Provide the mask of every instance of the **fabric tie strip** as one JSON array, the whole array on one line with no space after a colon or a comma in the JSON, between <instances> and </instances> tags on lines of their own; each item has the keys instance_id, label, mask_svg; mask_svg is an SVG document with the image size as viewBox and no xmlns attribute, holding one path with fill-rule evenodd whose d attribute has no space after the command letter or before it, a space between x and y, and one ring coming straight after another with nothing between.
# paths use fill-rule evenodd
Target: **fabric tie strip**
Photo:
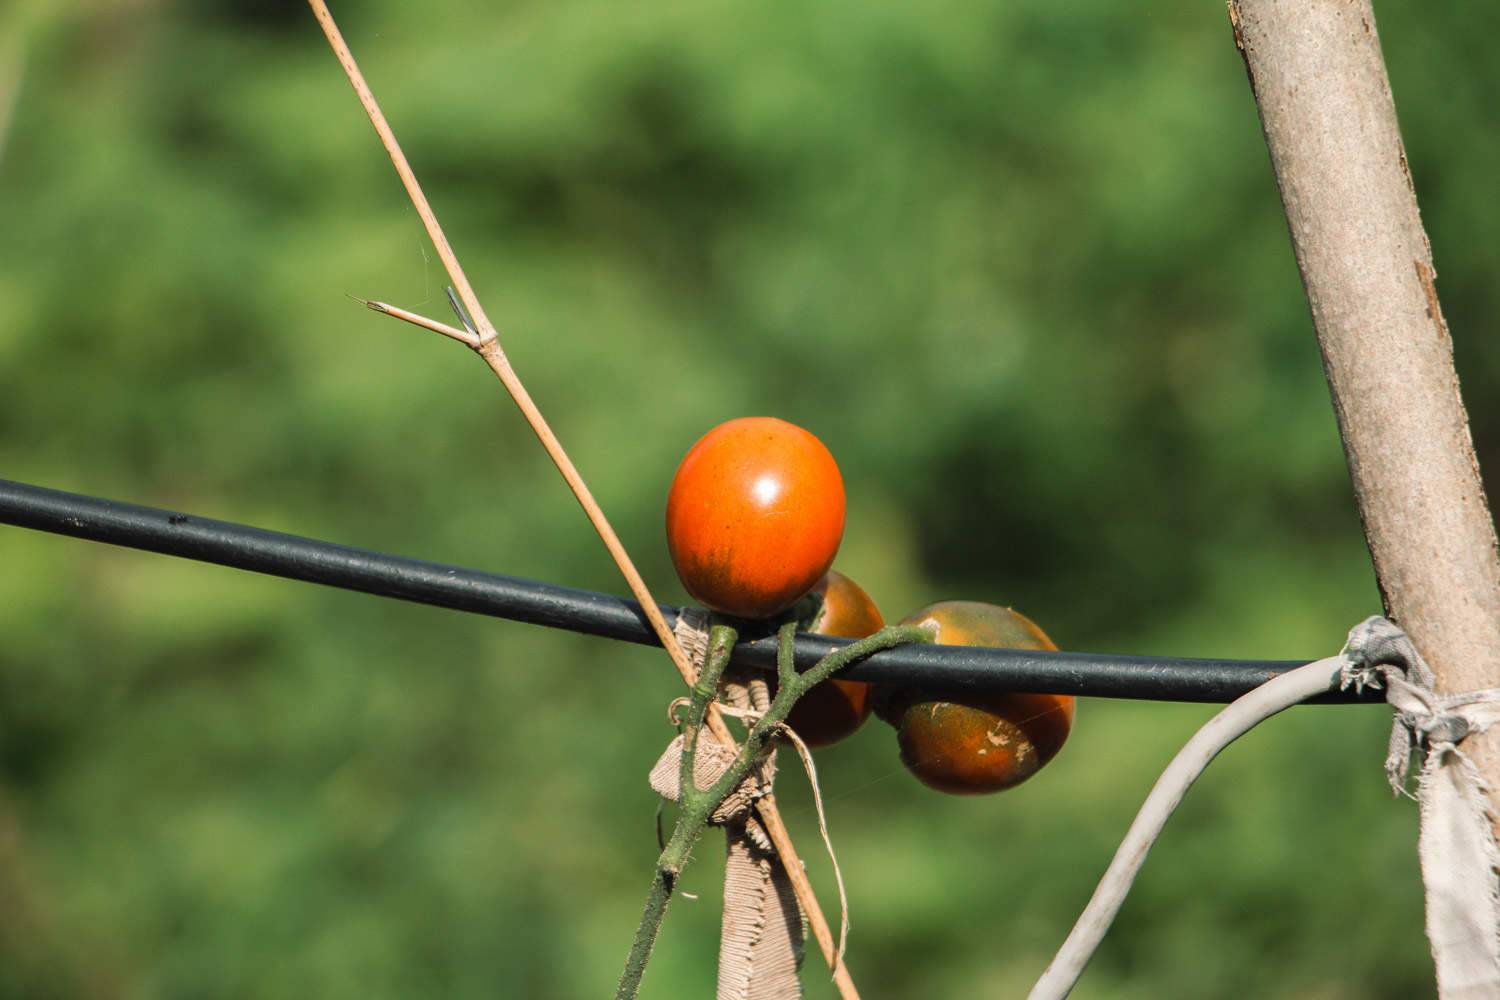
<instances>
[{"instance_id":1,"label":"fabric tie strip","mask_svg":"<svg viewBox=\"0 0 1500 1000\"><path fill-rule=\"evenodd\" d=\"M804 954L805 920L782 862L753 808L756 801L772 792L775 773L775 745L769 744L761 760L740 785L731 790L710 816L710 822L724 829L727 850L717 995L718 1000L795 1000L803 995L798 973ZM764 677L732 672L723 681L721 697L727 702L727 714L757 718L771 703ZM709 787L732 766L738 752L709 738L698 738L693 760L693 779L699 788ZM665 799L679 801L683 736L674 738L651 771L650 786ZM707 619L701 613L684 610L674 629L685 652L700 668L707 650Z\"/></svg>"},{"instance_id":2,"label":"fabric tie strip","mask_svg":"<svg viewBox=\"0 0 1500 1000\"><path fill-rule=\"evenodd\" d=\"M1434 959L1440 998L1451 1000L1500 997L1500 891L1495 876L1500 860L1494 837L1488 785L1460 744L1470 735L1484 731L1500 719L1500 688L1443 696L1434 692L1434 675L1404 632L1385 618L1372 616L1350 632L1341 679L1343 687L1384 689L1394 717L1385 769L1394 793L1410 795L1407 782L1413 749L1422 755L1416 794L1420 816L1419 855L1426 896L1426 928Z\"/></svg>"}]
</instances>

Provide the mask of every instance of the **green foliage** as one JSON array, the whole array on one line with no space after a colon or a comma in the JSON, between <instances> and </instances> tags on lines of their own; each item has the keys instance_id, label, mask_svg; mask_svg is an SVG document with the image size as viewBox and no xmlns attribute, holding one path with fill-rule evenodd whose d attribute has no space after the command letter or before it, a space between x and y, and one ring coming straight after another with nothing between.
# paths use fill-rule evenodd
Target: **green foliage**
<instances>
[{"instance_id":1,"label":"green foliage","mask_svg":"<svg viewBox=\"0 0 1500 1000\"><path fill-rule=\"evenodd\" d=\"M681 600L661 538L662 505L676 460L706 427L736 414L771 413L811 427L840 458L851 519L840 564L894 617L929 601L961 597L1016 604L1067 648L1278 657L1326 655L1378 603L1255 110L1220 6L1014 3L408 4L345 4L344 26L518 366L663 601ZM646 771L670 736L662 708L681 691L661 654L3 528L0 540L0 997L603 996L620 972L656 852ZM547 461L489 375L459 347L360 310L346 293L444 314L441 268L309 15L299 4L91 3L31 6L23 84L0 162L0 475L563 583L621 592L624 587ZM1295 710L1231 750L1186 800L1078 997L1409 997L1430 991L1410 804L1391 801L1382 780L1383 710ZM876 723L819 761L853 911L851 968L870 996L1020 995L1064 936L1152 779L1209 708L1090 701L1059 760L1022 789L977 801L934 796L900 770L892 733ZM1497 16L1477 8L1388 6L1380 23L1483 463L1500 469L1500 343L1483 335L1500 309L1493 111L1500 74L1485 45ZM657 947L646 996L704 995L715 963L718 850L705 840ZM819 886L832 890L801 781L787 771L779 792ZM817 958L808 959L808 995L832 995Z\"/></svg>"}]
</instances>

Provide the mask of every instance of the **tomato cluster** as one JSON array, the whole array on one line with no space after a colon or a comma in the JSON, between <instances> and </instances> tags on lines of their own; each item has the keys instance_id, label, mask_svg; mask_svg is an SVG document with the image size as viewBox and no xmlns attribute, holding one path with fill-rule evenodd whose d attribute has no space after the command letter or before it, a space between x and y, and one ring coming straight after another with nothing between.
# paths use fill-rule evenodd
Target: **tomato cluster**
<instances>
[{"instance_id":1,"label":"tomato cluster","mask_svg":"<svg viewBox=\"0 0 1500 1000\"><path fill-rule=\"evenodd\" d=\"M667 541L673 562L688 593L710 609L742 619L771 619L798 607L804 627L826 635L861 638L879 631L885 623L873 600L851 579L830 570L844 531L845 497L840 472L827 448L809 431L773 417L748 417L725 422L704 435L686 454L671 485L666 512ZM1070 731L1076 704L1070 696L1006 693L960 697L917 689L872 689L870 685L834 677L812 688L794 707L787 723L811 747L829 746L855 732L872 711L897 729L901 761L922 783L946 793L971 794L1003 790L1023 782L1058 754ZM932 604L904 618L901 624L927 626L943 644L1050 650L1057 648L1034 622L1009 608L967 600Z\"/></svg>"}]
</instances>

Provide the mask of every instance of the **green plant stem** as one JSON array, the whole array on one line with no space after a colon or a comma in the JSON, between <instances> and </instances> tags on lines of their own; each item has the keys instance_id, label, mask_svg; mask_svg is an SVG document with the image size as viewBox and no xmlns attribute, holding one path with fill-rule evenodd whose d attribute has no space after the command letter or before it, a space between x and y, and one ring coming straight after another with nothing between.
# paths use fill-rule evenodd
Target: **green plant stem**
<instances>
[{"instance_id":1,"label":"green plant stem","mask_svg":"<svg viewBox=\"0 0 1500 1000\"><path fill-rule=\"evenodd\" d=\"M795 682L796 673L792 642L799 624L795 622L787 622L778 631L777 669L778 691ZM789 629L792 635L788 636Z\"/></svg>"},{"instance_id":2,"label":"green plant stem","mask_svg":"<svg viewBox=\"0 0 1500 1000\"><path fill-rule=\"evenodd\" d=\"M731 627L718 623L711 628L708 658L694 688L684 733L678 815L673 833L659 859L636 937L617 988L616 1000L634 1000L679 876L715 807L751 773L768 741L780 727L795 704L809 689L857 660L887 648L914 642L932 642L932 630L916 626L891 626L827 655L805 673L796 673L792 650L798 623L790 620L778 630L778 692L766 713L752 727L732 766L708 789L698 789L693 773L696 745L708 708L716 696L719 682L738 636Z\"/></svg>"},{"instance_id":3,"label":"green plant stem","mask_svg":"<svg viewBox=\"0 0 1500 1000\"><path fill-rule=\"evenodd\" d=\"M795 625L790 623L778 633L778 691L769 708L751 730L733 766L705 793L716 804L743 780L769 740L785 721L796 702L814 686L858 660L881 650L910 643L935 641L933 630L919 626L890 626L829 654L805 672L798 674L791 665Z\"/></svg>"},{"instance_id":4,"label":"green plant stem","mask_svg":"<svg viewBox=\"0 0 1500 1000\"><path fill-rule=\"evenodd\" d=\"M721 677L729 662L738 634L734 627L715 621L710 628L709 645L704 665L690 692L690 705L683 733L679 788L680 801L685 807L699 794L693 772L699 736L710 706L717 697Z\"/></svg>"},{"instance_id":5,"label":"green plant stem","mask_svg":"<svg viewBox=\"0 0 1500 1000\"><path fill-rule=\"evenodd\" d=\"M701 834L713 809L722 797L710 800L706 793L698 789L694 773L697 742L709 708L717 696L719 682L737 640L737 631L730 626L715 622L710 631L709 648L704 665L691 691L690 704L684 726L679 781L680 810L671 837L659 857L643 914L616 993L617 1000L632 1000L636 996L678 878L692 848Z\"/></svg>"},{"instance_id":6,"label":"green plant stem","mask_svg":"<svg viewBox=\"0 0 1500 1000\"><path fill-rule=\"evenodd\" d=\"M659 858L640 924L616 992L616 1000L635 1000L641 981L682 869L693 845L706 825L708 813L695 809L684 810L679 816L672 836Z\"/></svg>"}]
</instances>

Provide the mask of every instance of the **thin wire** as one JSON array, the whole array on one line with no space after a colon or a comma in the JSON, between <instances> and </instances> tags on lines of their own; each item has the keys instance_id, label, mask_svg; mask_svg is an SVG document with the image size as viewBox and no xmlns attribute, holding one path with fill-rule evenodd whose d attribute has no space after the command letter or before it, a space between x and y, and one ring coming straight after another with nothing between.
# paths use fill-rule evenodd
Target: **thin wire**
<instances>
[{"instance_id":1,"label":"thin wire","mask_svg":"<svg viewBox=\"0 0 1500 1000\"><path fill-rule=\"evenodd\" d=\"M181 557L275 576L646 645L658 644L638 603L624 598L407 558L187 514L0 480L0 523ZM850 668L844 676L869 682L919 685L954 695L1020 691L1131 699L1225 703L1308 661L1215 660L1013 650L914 644L880 652ZM775 669L775 635L755 636L747 625L750 636L737 647L733 662L762 669ZM798 637L794 656L802 670L849 640L803 634ZM1377 692L1329 691L1316 701L1381 703ZM680 608L658 606L664 617L675 620Z\"/></svg>"}]
</instances>

